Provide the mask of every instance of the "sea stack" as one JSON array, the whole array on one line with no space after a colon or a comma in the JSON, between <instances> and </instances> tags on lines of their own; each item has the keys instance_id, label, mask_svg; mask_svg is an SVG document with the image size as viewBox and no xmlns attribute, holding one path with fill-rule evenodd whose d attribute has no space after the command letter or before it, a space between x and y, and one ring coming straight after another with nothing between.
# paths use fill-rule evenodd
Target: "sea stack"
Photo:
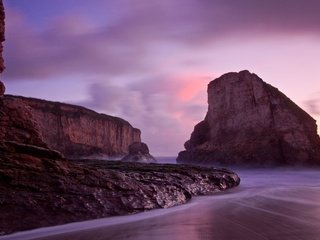
<instances>
[{"instance_id":1,"label":"sea stack","mask_svg":"<svg viewBox=\"0 0 320 240\"><path fill-rule=\"evenodd\" d=\"M146 143L140 142L133 142L129 147L129 154L122 158L122 161L131 162L136 162L151 163L155 163L156 161L154 157L149 153L149 149Z\"/></svg>"},{"instance_id":2,"label":"sea stack","mask_svg":"<svg viewBox=\"0 0 320 240\"><path fill-rule=\"evenodd\" d=\"M238 73L234 72L225 74L209 83L208 88L208 111L205 119L196 125L190 139L185 144L186 150L179 153L177 162L182 163L207 164L244 165L320 165L320 139L317 133L317 126L315 120L276 88L266 83L255 74L246 70Z\"/></svg>"}]
</instances>

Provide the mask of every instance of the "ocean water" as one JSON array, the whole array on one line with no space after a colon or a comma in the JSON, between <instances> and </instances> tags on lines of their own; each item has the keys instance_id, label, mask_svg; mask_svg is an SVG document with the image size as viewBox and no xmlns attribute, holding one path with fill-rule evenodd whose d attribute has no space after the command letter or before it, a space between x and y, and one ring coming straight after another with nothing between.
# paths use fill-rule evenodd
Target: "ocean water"
<instances>
[{"instance_id":1,"label":"ocean water","mask_svg":"<svg viewBox=\"0 0 320 240\"><path fill-rule=\"evenodd\" d=\"M155 210L135 215L109 218L70 224L18 233L0 238L5 239L26 240L30 239L47 240L114 240L121 239L154 240L170 239L175 240L196 240L200 239L223 240L320 240L320 169L233 169L238 173L241 179L240 186L222 193L218 193L213 195L193 198L190 202L184 205L168 209Z\"/></svg>"}]
</instances>

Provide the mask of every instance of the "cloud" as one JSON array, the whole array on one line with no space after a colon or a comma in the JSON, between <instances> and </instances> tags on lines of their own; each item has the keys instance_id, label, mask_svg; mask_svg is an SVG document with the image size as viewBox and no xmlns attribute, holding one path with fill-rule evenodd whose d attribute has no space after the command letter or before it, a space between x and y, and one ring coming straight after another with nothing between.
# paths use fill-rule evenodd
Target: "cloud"
<instances>
[{"instance_id":1,"label":"cloud","mask_svg":"<svg viewBox=\"0 0 320 240\"><path fill-rule=\"evenodd\" d=\"M6 70L3 77L5 81L23 81L36 80L44 82L59 79L78 79L89 84L88 93L91 98L81 104L107 114L121 116L143 131L143 140L149 144L152 151L157 154L175 154L189 137L195 123L203 119L206 109L206 85L214 76L207 77L208 72L202 72L193 68L208 63L210 56L203 57L199 52L211 54L210 47L216 44L216 48L227 41L244 41L276 36L310 35L319 36L320 14L320 0L271 0L267 1L247 0L228 1L224 0L163 0L159 1L141 0L96 0L94 4L86 0L72 0L68 1L56 0L34 0L33 4L18 0L9 0L6 6L6 33L5 52ZM319 114L319 100L308 101L310 111ZM214 58L225 62L222 51ZM236 58L233 50L230 54L232 58Z\"/></svg>"},{"instance_id":2,"label":"cloud","mask_svg":"<svg viewBox=\"0 0 320 240\"><path fill-rule=\"evenodd\" d=\"M77 16L73 15L66 17L64 16L57 20L45 30L39 32L31 25L19 14L8 11L7 16L7 24L5 55L7 69L5 73L6 79L14 80L33 79L45 80L45 79L53 76L84 75L96 74L113 75L139 72L143 71L147 72L148 64L141 61L141 58L133 57L143 54L144 50L142 46L129 46L131 47L120 46L115 42L110 40L100 29L96 29L92 23L82 16Z\"/></svg>"},{"instance_id":3,"label":"cloud","mask_svg":"<svg viewBox=\"0 0 320 240\"><path fill-rule=\"evenodd\" d=\"M55 76L78 75L98 75L109 76L149 74L159 75L165 69L160 69L164 58L170 59L170 53L163 55L162 50L174 45L173 54L178 55L185 51L195 52L225 38L231 38L239 35L249 39L262 35L283 34L319 34L320 16L318 12L320 2L316 0L288 0L278 1L274 0L266 1L243 0L235 1L209 0L172 0L154 1L140 0L133 2L129 0L119 0L98 1L94 6L88 7L85 0L73 5L68 5L70 11L66 12L55 8L55 1L46 1L46 5L52 4L52 17L44 23L41 29L29 20L31 13L26 17L22 10L18 11L9 6L7 10L7 25L5 53L7 69L4 76L9 80L38 79L42 81L49 77ZM170 60L178 66L183 59L176 57ZM101 15L103 20L99 24L97 14ZM101 14L101 9L107 9L105 14ZM108 14L109 18L103 17Z\"/></svg>"},{"instance_id":4,"label":"cloud","mask_svg":"<svg viewBox=\"0 0 320 240\"><path fill-rule=\"evenodd\" d=\"M156 80L150 81L144 81L126 86L118 86L113 83L108 84L98 83L92 84L89 89L90 97L87 101L78 104L109 114L121 117L129 121L135 127L142 129L142 140L148 143L151 150L155 155L168 155L166 154L176 155L183 148L183 144L189 137L195 123L203 119L207 107L203 98L205 96L206 84L203 84L202 88L194 91L193 97L187 100L179 99L179 91L183 91L183 87L198 81L197 79L191 80L177 77L173 79L165 78L161 81L159 76ZM204 83L203 78L199 77L198 82ZM150 84L152 81L156 85Z\"/></svg>"}]
</instances>

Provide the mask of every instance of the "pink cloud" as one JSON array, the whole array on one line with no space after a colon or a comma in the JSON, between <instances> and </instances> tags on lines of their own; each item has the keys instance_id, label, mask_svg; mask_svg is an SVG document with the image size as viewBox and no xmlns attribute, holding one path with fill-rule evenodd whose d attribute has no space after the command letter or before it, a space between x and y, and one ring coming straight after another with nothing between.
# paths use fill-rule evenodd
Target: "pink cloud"
<instances>
[{"instance_id":1,"label":"pink cloud","mask_svg":"<svg viewBox=\"0 0 320 240\"><path fill-rule=\"evenodd\" d=\"M149 145L151 150L157 155L168 155L166 154L176 155L189 135L192 130L194 123L201 120L204 116L207 107L205 103L207 82L200 76L199 78L195 77L191 78L177 77L169 78L159 77L151 81L147 81L124 86L117 86L110 82L109 84L97 83L92 85L89 92L91 97L88 101L79 103L79 104L110 114L122 117L127 120L136 127L142 129L142 137ZM188 98L181 99L180 94L184 92L187 88ZM191 85L192 91L187 87ZM202 87L199 86L202 82Z\"/></svg>"},{"instance_id":2,"label":"pink cloud","mask_svg":"<svg viewBox=\"0 0 320 240\"><path fill-rule=\"evenodd\" d=\"M305 100L305 105L308 111L312 114L318 116L320 115L320 99L319 92L317 95L319 96L316 96L306 101Z\"/></svg>"}]
</instances>

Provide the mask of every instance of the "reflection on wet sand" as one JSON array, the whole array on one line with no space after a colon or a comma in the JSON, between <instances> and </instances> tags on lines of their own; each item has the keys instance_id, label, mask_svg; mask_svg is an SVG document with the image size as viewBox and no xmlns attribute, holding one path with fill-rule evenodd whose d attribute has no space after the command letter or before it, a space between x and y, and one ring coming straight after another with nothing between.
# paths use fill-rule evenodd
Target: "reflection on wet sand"
<instances>
[{"instance_id":1,"label":"reflection on wet sand","mask_svg":"<svg viewBox=\"0 0 320 240\"><path fill-rule=\"evenodd\" d=\"M50 240L84 240L90 239L99 240L122 239L157 240L163 239L184 240L210 239L214 240L229 239L246 240L250 239L259 240L296 240L320 240L320 171L302 171L240 170L238 172L242 180L241 186L226 193L194 199L187 205L162 211L152 211L146 214L150 216L138 219L140 215L132 216L137 220L109 226L96 227L92 225L90 229L58 234L59 235L37 238L36 233L33 239Z\"/></svg>"}]
</instances>

